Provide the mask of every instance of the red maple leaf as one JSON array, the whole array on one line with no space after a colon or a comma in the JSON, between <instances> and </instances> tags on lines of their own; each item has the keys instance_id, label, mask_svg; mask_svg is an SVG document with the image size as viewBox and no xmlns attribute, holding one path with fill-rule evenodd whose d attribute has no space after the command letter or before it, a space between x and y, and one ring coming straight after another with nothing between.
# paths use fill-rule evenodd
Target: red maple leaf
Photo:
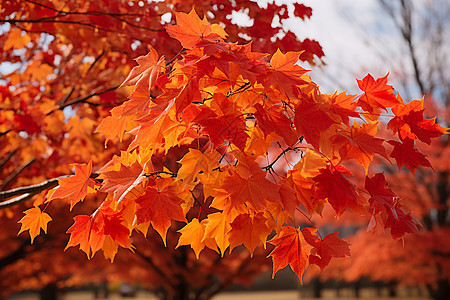
<instances>
[{"instance_id":1,"label":"red maple leaf","mask_svg":"<svg viewBox=\"0 0 450 300\"><path fill-rule=\"evenodd\" d=\"M370 193L371 198L369 200L372 217L367 230L373 229L377 224L376 217L374 216L380 215L381 219L384 223L384 228L390 228L392 237L396 239L401 238L406 233L413 233L417 231L417 227L420 223L410 213L406 213L402 210L401 205L397 196L391 189L389 189L383 173L378 173L371 177L366 176L365 185L366 190Z\"/></svg>"},{"instance_id":2,"label":"red maple leaf","mask_svg":"<svg viewBox=\"0 0 450 300\"><path fill-rule=\"evenodd\" d=\"M304 100L295 106L295 112L294 123L297 130L299 136L304 136L305 140L312 145L317 149L319 148L319 143L322 132L328 129L331 125L335 123L331 118L325 111L321 109L320 104L316 103L312 101Z\"/></svg>"},{"instance_id":3,"label":"red maple leaf","mask_svg":"<svg viewBox=\"0 0 450 300\"><path fill-rule=\"evenodd\" d=\"M214 144L216 148L223 144L226 141L228 141L236 146L243 151L245 147L247 140L249 136L246 132L246 127L244 118L232 114L200 120L198 122L203 128L204 133L208 134L211 140Z\"/></svg>"},{"instance_id":4,"label":"red maple leaf","mask_svg":"<svg viewBox=\"0 0 450 300\"><path fill-rule=\"evenodd\" d=\"M305 228L301 230L301 231L306 240L313 248L309 257L309 263L318 265L322 271L328 265L332 258L341 258L346 257L347 259L351 255L348 243L341 239L338 235L339 232L335 232L327 235L322 239L316 235L317 229L313 228Z\"/></svg>"},{"instance_id":5,"label":"red maple leaf","mask_svg":"<svg viewBox=\"0 0 450 300\"><path fill-rule=\"evenodd\" d=\"M298 139L298 138L292 129L292 121L285 115L285 111L281 105L274 105L269 108L264 108L259 102L253 107L257 110L254 114L257 120L257 124L261 129L264 133L265 137L272 132L277 134L284 139L285 142L289 145L293 145Z\"/></svg>"},{"instance_id":6,"label":"red maple leaf","mask_svg":"<svg viewBox=\"0 0 450 300\"><path fill-rule=\"evenodd\" d=\"M419 166L424 166L432 168L431 164L423 153L422 153L416 148L414 140L406 138L401 142L391 140L387 142L394 146L394 147L390 155L392 157L396 160L399 171L403 165L408 169L414 174Z\"/></svg>"},{"instance_id":7,"label":"red maple leaf","mask_svg":"<svg viewBox=\"0 0 450 300\"><path fill-rule=\"evenodd\" d=\"M184 215L181 205L184 202L183 199L179 198L177 192L172 187L165 182L166 186L148 186L144 194L135 199L136 205L136 220L137 224L148 222L151 222L152 226L160 234L165 244L167 231L171 224L172 220L187 222Z\"/></svg>"},{"instance_id":8,"label":"red maple leaf","mask_svg":"<svg viewBox=\"0 0 450 300\"><path fill-rule=\"evenodd\" d=\"M394 133L398 132L401 139L411 139L413 140L417 138L426 143L431 144L431 138L440 137L441 135L446 133L447 129L435 123L435 119L423 119L423 98L421 101L415 100L410 102L406 105L402 104L395 106L392 110L395 116L388 124L388 126Z\"/></svg>"},{"instance_id":9,"label":"red maple leaf","mask_svg":"<svg viewBox=\"0 0 450 300\"><path fill-rule=\"evenodd\" d=\"M357 79L358 87L365 93L358 99L358 105L362 107L365 111L374 112L378 108L386 110L386 108L395 106L400 103L394 94L394 90L392 86L387 84L387 79L388 73L385 77L379 78L376 80L369 74L361 80Z\"/></svg>"},{"instance_id":10,"label":"red maple leaf","mask_svg":"<svg viewBox=\"0 0 450 300\"><path fill-rule=\"evenodd\" d=\"M362 211L364 210L360 201L360 196L355 185L346 177L353 175L344 166L337 166L319 170L320 174L314 177L314 181L317 181L316 187L315 196L324 199L328 199L328 201L336 212L337 216L339 216L348 208L349 208L355 211Z\"/></svg>"},{"instance_id":11,"label":"red maple leaf","mask_svg":"<svg viewBox=\"0 0 450 300\"><path fill-rule=\"evenodd\" d=\"M272 256L273 264L273 270L272 279L277 271L289 265L299 278L302 284L302 276L308 264L308 255L310 251L310 246L309 246L300 230L296 228L288 226L283 226L279 233L272 239L268 242L276 246L268 256Z\"/></svg>"}]
</instances>

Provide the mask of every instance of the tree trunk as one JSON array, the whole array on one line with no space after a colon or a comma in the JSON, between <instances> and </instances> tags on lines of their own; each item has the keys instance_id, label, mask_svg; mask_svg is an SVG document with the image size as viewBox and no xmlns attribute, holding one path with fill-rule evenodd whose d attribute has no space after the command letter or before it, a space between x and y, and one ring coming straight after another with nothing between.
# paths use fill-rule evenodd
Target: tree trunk
<instances>
[{"instance_id":1,"label":"tree trunk","mask_svg":"<svg viewBox=\"0 0 450 300\"><path fill-rule=\"evenodd\" d=\"M431 298L435 300L446 300L450 299L450 284L448 280L440 280L436 283L437 285L436 286L432 286L428 285L427 287Z\"/></svg>"},{"instance_id":2,"label":"tree trunk","mask_svg":"<svg viewBox=\"0 0 450 300\"><path fill-rule=\"evenodd\" d=\"M56 283L50 283L40 290L40 300L57 300L59 299L58 294L58 289L56 285Z\"/></svg>"}]
</instances>

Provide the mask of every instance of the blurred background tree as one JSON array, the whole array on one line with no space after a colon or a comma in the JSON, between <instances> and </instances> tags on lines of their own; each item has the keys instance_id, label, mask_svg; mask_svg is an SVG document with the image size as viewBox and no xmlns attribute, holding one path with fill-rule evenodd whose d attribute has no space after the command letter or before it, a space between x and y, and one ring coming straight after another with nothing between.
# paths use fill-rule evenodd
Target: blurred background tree
<instances>
[{"instance_id":1,"label":"blurred background tree","mask_svg":"<svg viewBox=\"0 0 450 300\"><path fill-rule=\"evenodd\" d=\"M347 239L352 245L352 261L336 261L318 277L313 271L308 275L311 279L323 281L330 280L352 282L357 285L368 278L371 282L389 286L394 294L396 286L412 286L425 288L433 299L441 300L450 298L450 215L450 146L447 134L429 145L424 144L420 145L434 167L434 171L420 168L413 174L406 170L396 173L392 166L381 164L376 167L385 172L390 186L420 221L423 226L418 235L411 235L405 238L403 247L394 244L385 233L375 237L363 227L367 220L348 220L348 231L357 233ZM450 58L450 23L448 17L450 5L447 1L409 1L405 0L391 1L379 0L380 11L376 22L385 23L389 20L397 31L398 39L388 43L382 32L377 38L367 37L366 41L379 55L380 60L392 70L391 75L395 81L399 82L398 91L409 99L425 98L425 115L436 116L439 123L446 128L450 125Z\"/></svg>"}]
</instances>

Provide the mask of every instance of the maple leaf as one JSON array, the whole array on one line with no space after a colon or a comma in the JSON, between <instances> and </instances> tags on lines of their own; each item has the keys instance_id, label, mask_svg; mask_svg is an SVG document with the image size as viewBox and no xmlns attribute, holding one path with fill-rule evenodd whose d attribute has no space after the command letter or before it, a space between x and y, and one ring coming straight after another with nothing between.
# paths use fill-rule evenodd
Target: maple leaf
<instances>
[{"instance_id":1,"label":"maple leaf","mask_svg":"<svg viewBox=\"0 0 450 300\"><path fill-rule=\"evenodd\" d=\"M375 214L385 211L391 215L394 204L394 200L398 198L396 194L390 189L389 189L383 173L378 173L370 177L366 175L365 184L365 188L369 193L371 197L369 200L370 205L370 209L374 215Z\"/></svg>"},{"instance_id":2,"label":"maple leaf","mask_svg":"<svg viewBox=\"0 0 450 300\"><path fill-rule=\"evenodd\" d=\"M372 161L374 154L378 154L389 160L387 156L386 151L383 145L384 139L373 137L377 132L378 124L377 122L359 125L356 122L351 126L349 136L341 137L347 141L339 151L342 160L355 159L358 163L364 167L367 172L369 166Z\"/></svg>"},{"instance_id":3,"label":"maple leaf","mask_svg":"<svg viewBox=\"0 0 450 300\"><path fill-rule=\"evenodd\" d=\"M405 105L402 103L392 108L392 111L396 117L389 121L388 126L394 133L398 132L401 139L409 139L413 140L417 138L426 143L431 144L431 138L440 137L441 135L446 133L447 129L435 123L435 119L424 119L423 116L423 99L420 101L416 100L412 101Z\"/></svg>"},{"instance_id":4,"label":"maple leaf","mask_svg":"<svg viewBox=\"0 0 450 300\"><path fill-rule=\"evenodd\" d=\"M268 70L268 75L264 74L264 80L261 82L266 82L270 85L274 84L279 86L283 91L289 94L292 94L293 88L298 85L306 83L305 78L301 77L308 71L297 64L298 63L301 52L288 52L284 54L278 49L272 57L270 63L273 68Z\"/></svg>"},{"instance_id":5,"label":"maple leaf","mask_svg":"<svg viewBox=\"0 0 450 300\"><path fill-rule=\"evenodd\" d=\"M111 116L107 116L107 117L103 119L98 127L93 133L101 133L106 136L105 145L108 141L118 137L120 142L122 142L123 136L126 130L129 119L123 115L123 106L113 108L110 112L111 112Z\"/></svg>"},{"instance_id":6,"label":"maple leaf","mask_svg":"<svg viewBox=\"0 0 450 300\"><path fill-rule=\"evenodd\" d=\"M406 233L412 233L417 232L417 226L421 224L409 213L403 212L398 196L390 189L389 189L383 173L378 173L371 177L366 176L365 185L366 190L370 193L371 197L369 200L372 217L367 230L372 230L377 224L375 216L381 214L383 220L385 221L384 228L390 228L392 237L395 239L399 239Z\"/></svg>"},{"instance_id":7,"label":"maple leaf","mask_svg":"<svg viewBox=\"0 0 450 300\"><path fill-rule=\"evenodd\" d=\"M335 211L337 216L340 216L347 208L351 208L352 210L360 212L364 210L360 202L360 196L355 185L346 177L352 175L344 166L337 166L319 170L320 174L314 177L314 181L316 182L316 187L315 196L323 199L327 199Z\"/></svg>"},{"instance_id":8,"label":"maple leaf","mask_svg":"<svg viewBox=\"0 0 450 300\"><path fill-rule=\"evenodd\" d=\"M29 230L29 234L31 239L31 243L33 243L35 237L40 234L41 228L47 234L47 224L53 219L46 213L41 211L39 207L34 207L24 211L25 216L17 223L22 223L21 228L17 235L18 235L25 231L25 230Z\"/></svg>"},{"instance_id":9,"label":"maple leaf","mask_svg":"<svg viewBox=\"0 0 450 300\"><path fill-rule=\"evenodd\" d=\"M257 211L263 210L266 201L276 202L280 201L279 187L275 184L266 179L266 173L257 167L251 170L252 172L246 175L242 174L243 178L239 173L235 172L230 176L226 177L221 187L223 189L227 191L230 195L232 207L241 204L248 203L251 207Z\"/></svg>"},{"instance_id":10,"label":"maple leaf","mask_svg":"<svg viewBox=\"0 0 450 300\"><path fill-rule=\"evenodd\" d=\"M125 221L120 212L104 213L100 211L102 217L103 227L103 235L109 235L112 239L112 240L122 247L132 249L132 244L131 246L129 235L130 237L130 230L124 225ZM110 259L113 260L114 256Z\"/></svg>"},{"instance_id":11,"label":"maple leaf","mask_svg":"<svg viewBox=\"0 0 450 300\"><path fill-rule=\"evenodd\" d=\"M73 165L75 169L75 175L71 176L67 178L58 179L59 186L52 195L49 200L50 202L54 199L61 198L70 200L70 209L72 209L75 204L84 199L87 194L88 187L94 188L96 182L90 177L92 170L92 160L87 164L77 164Z\"/></svg>"},{"instance_id":12,"label":"maple leaf","mask_svg":"<svg viewBox=\"0 0 450 300\"><path fill-rule=\"evenodd\" d=\"M291 268L297 275L302 284L302 276L308 264L308 255L310 251L310 247L307 243L300 229L288 226L283 226L279 233L272 239L267 242L272 243L275 247L267 257L271 256L273 261L273 270L272 279L277 271L289 265Z\"/></svg>"},{"instance_id":13,"label":"maple leaf","mask_svg":"<svg viewBox=\"0 0 450 300\"><path fill-rule=\"evenodd\" d=\"M215 240L222 256L224 255L225 251L228 247L230 245L228 232L230 231L231 227L230 223L226 220L226 216L219 212L213 213L208 215L207 219L203 219L202 223L205 223L205 234L201 242L205 242L211 238Z\"/></svg>"},{"instance_id":14,"label":"maple leaf","mask_svg":"<svg viewBox=\"0 0 450 300\"><path fill-rule=\"evenodd\" d=\"M303 20L307 19L305 18L310 18L312 15L312 8L306 6L302 4L296 3L294 3L295 10L294 11L294 15L301 18Z\"/></svg>"},{"instance_id":15,"label":"maple leaf","mask_svg":"<svg viewBox=\"0 0 450 300\"><path fill-rule=\"evenodd\" d=\"M328 129L331 125L335 123L326 112L321 109L319 104L312 101L304 100L295 106L295 112L294 123L297 130L299 136L304 136L305 140L312 145L317 149L319 148L319 143L322 132Z\"/></svg>"},{"instance_id":16,"label":"maple leaf","mask_svg":"<svg viewBox=\"0 0 450 300\"><path fill-rule=\"evenodd\" d=\"M132 164L128 166L121 164L119 171L115 171L115 170L103 172L99 177L104 180L102 186L100 190L104 192L114 192L114 200L119 201L133 188L139 184L146 177L142 175L144 175L145 171L143 167L137 161Z\"/></svg>"},{"instance_id":17,"label":"maple leaf","mask_svg":"<svg viewBox=\"0 0 450 300\"><path fill-rule=\"evenodd\" d=\"M316 183L313 178L319 174L319 169L323 169L327 167L327 161L318 154L308 149L307 150L304 155L288 174L288 181L292 186L299 202L303 204L310 214L317 210L320 210L326 200L314 197L314 187Z\"/></svg>"},{"instance_id":18,"label":"maple leaf","mask_svg":"<svg viewBox=\"0 0 450 300\"><path fill-rule=\"evenodd\" d=\"M164 132L174 124L177 124L174 121L174 112L173 110L175 101L171 99L171 101L159 104L150 108L150 113L146 116L138 120L141 124L134 130L138 132L137 133L135 139L131 143L128 148L129 152L137 147L148 148L153 148L158 146L163 143L165 137Z\"/></svg>"},{"instance_id":19,"label":"maple leaf","mask_svg":"<svg viewBox=\"0 0 450 300\"><path fill-rule=\"evenodd\" d=\"M180 41L180 42L184 48L189 49L193 48L195 45L203 39L214 40L223 40L227 35L221 26L216 24L212 26L211 25L204 16L202 21L198 16L193 8L188 14L184 13L174 12L176 19L176 25L172 26L166 26L165 29L170 36Z\"/></svg>"},{"instance_id":20,"label":"maple leaf","mask_svg":"<svg viewBox=\"0 0 450 300\"><path fill-rule=\"evenodd\" d=\"M240 214L235 218L231 224L231 229L229 233L229 238L230 246L231 250L242 243L249 250L252 256L256 247L262 242L265 248L267 237L271 231L266 224L267 219L263 215L263 211L253 216L249 214Z\"/></svg>"},{"instance_id":21,"label":"maple leaf","mask_svg":"<svg viewBox=\"0 0 450 300\"><path fill-rule=\"evenodd\" d=\"M142 86L143 89L149 90L153 86L157 79L160 71L165 65L165 60L163 55L159 60L158 57L158 53L154 48L150 46L150 50L148 54L144 56L141 56L135 59L139 66L134 67L129 74L122 84L123 85L136 85L135 90L140 88Z\"/></svg>"},{"instance_id":22,"label":"maple leaf","mask_svg":"<svg viewBox=\"0 0 450 300\"><path fill-rule=\"evenodd\" d=\"M25 47L31 40L31 38L29 34L25 32L26 33L22 35L22 30L18 28L15 28L11 30L7 36L7 38L3 46L3 51L7 52L8 50L11 51L11 49L21 49Z\"/></svg>"},{"instance_id":23,"label":"maple leaf","mask_svg":"<svg viewBox=\"0 0 450 300\"><path fill-rule=\"evenodd\" d=\"M249 136L245 131L246 127L245 124L245 120L241 117L236 116L232 114L200 120L198 122L203 128L204 133L208 134L211 140L214 144L216 148L221 145L227 140L237 146L239 149L244 150L245 148L246 142Z\"/></svg>"},{"instance_id":24,"label":"maple leaf","mask_svg":"<svg viewBox=\"0 0 450 300\"><path fill-rule=\"evenodd\" d=\"M357 80L358 86L364 93L358 100L358 105L362 107L365 111L374 112L378 108L386 110L387 108L392 107L400 103L398 98L393 94L394 90L392 86L387 84L388 73L385 77L379 78L376 80L369 74L361 80Z\"/></svg>"},{"instance_id":25,"label":"maple leaf","mask_svg":"<svg viewBox=\"0 0 450 300\"><path fill-rule=\"evenodd\" d=\"M405 233L414 233L418 232L418 226L420 226L420 222L409 212L405 213L400 207L399 205L394 207L395 215L389 215L387 219L385 224L385 228L390 228L391 232L391 236L395 239L401 239Z\"/></svg>"},{"instance_id":26,"label":"maple leaf","mask_svg":"<svg viewBox=\"0 0 450 300\"><path fill-rule=\"evenodd\" d=\"M321 268L322 272L327 265L328 265L332 258L347 258L351 255L348 243L341 239L338 235L339 232L335 232L327 235L322 239L316 235L317 229L313 228L305 228L301 230L301 231L307 243L314 247L311 252L311 254L309 257L309 263L318 265Z\"/></svg>"},{"instance_id":27,"label":"maple leaf","mask_svg":"<svg viewBox=\"0 0 450 300\"><path fill-rule=\"evenodd\" d=\"M330 104L330 112L339 116L344 124L349 125L350 117L355 118L360 118L359 114L355 110L357 106L355 99L357 95L349 95L345 92L339 93L339 95L336 91L333 95L324 94L329 98Z\"/></svg>"},{"instance_id":28,"label":"maple leaf","mask_svg":"<svg viewBox=\"0 0 450 300\"><path fill-rule=\"evenodd\" d=\"M166 243L167 230L171 225L172 220L187 222L185 218L181 204L184 202L183 199L179 198L177 193L169 184L168 186L168 181L162 184L164 186L148 186L144 194L135 199L136 205L136 220L137 224L148 222L150 221L154 229L159 233L163 240L164 244Z\"/></svg>"},{"instance_id":29,"label":"maple leaf","mask_svg":"<svg viewBox=\"0 0 450 300\"><path fill-rule=\"evenodd\" d=\"M254 114L257 120L257 124L261 129L264 133L265 138L269 133L273 132L277 134L284 139L285 142L289 145L293 145L298 139L295 133L292 129L292 121L288 119L282 106L280 105L274 105L269 108L270 109L264 108L259 102L253 107L257 110Z\"/></svg>"},{"instance_id":30,"label":"maple leaf","mask_svg":"<svg viewBox=\"0 0 450 300\"><path fill-rule=\"evenodd\" d=\"M205 233L205 225L199 222L197 218L194 218L180 230L177 231L181 233L176 249L177 247L185 245L190 245L193 250L198 260L200 252L204 249L205 245L205 241L203 240Z\"/></svg>"},{"instance_id":31,"label":"maple leaf","mask_svg":"<svg viewBox=\"0 0 450 300\"><path fill-rule=\"evenodd\" d=\"M103 245L104 237L102 230L98 227L97 223L92 217L85 215L79 215L74 217L74 224L66 232L70 234L70 238L67 244L65 249L73 246L80 245L79 247L82 251L86 253L87 257L90 258L94 255L96 251L100 249Z\"/></svg>"},{"instance_id":32,"label":"maple leaf","mask_svg":"<svg viewBox=\"0 0 450 300\"><path fill-rule=\"evenodd\" d=\"M394 146L394 147L390 155L392 157L396 160L399 171L403 165L408 169L414 174L419 166L423 166L432 168L432 167L426 156L419 151L416 147L414 141L406 137L402 142L391 140L387 142Z\"/></svg>"},{"instance_id":33,"label":"maple leaf","mask_svg":"<svg viewBox=\"0 0 450 300\"><path fill-rule=\"evenodd\" d=\"M190 182L194 180L197 175L200 171L209 176L213 169L219 166L219 160L221 156L218 152L212 149L208 150L203 153L201 151L191 148L179 162L181 166L177 173L177 178L185 181Z\"/></svg>"}]
</instances>

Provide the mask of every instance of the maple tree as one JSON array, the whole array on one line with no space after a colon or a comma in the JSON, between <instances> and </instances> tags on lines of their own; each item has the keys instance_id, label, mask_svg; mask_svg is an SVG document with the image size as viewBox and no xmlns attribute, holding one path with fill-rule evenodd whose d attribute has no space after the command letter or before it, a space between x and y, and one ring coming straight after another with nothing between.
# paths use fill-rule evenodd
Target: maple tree
<instances>
[{"instance_id":1,"label":"maple tree","mask_svg":"<svg viewBox=\"0 0 450 300\"><path fill-rule=\"evenodd\" d=\"M165 1L161 2L119 1L55 1L29 0L17 2L7 0L0 3L0 45L2 58L0 88L0 142L2 146L0 206L0 216L2 227L1 244L9 247L0 247L1 276L11 278L1 287L2 295L28 287L38 289L55 283L60 287L103 281L105 276L92 277L96 268L104 270L108 281L119 281L131 265L115 263L110 269L97 259L83 266L83 260L75 268L70 248L63 252L67 242L66 231L74 214L90 214L104 197L96 198L90 193L81 210L72 202L73 211L68 214L65 200L43 205L48 189L58 186L58 180L74 172L83 172L83 168L72 169L71 164L91 161L95 168L106 164L113 154L118 153L130 139L127 135L121 136L123 143L110 143L104 149L105 139L101 134L91 134L111 109L125 101L130 90L125 87L118 88L135 64L134 57L147 54L150 45L170 60L181 50L180 42L169 37L163 26L175 23L175 11L189 12L194 3L197 11L211 21L218 22L227 29L229 41L244 43L253 42L253 49L303 50L301 59L312 64L320 62L323 53L318 42L308 39L301 41L282 25L286 19L295 17L303 19L311 17L311 9L301 4L293 6L270 4L264 7L250 1L239 1L231 6L229 1ZM183 271L181 266L191 264L195 258L188 255L184 257L177 256L184 247L180 246L175 252L168 248L159 252L164 259L141 253L144 257L139 262L139 267L146 266L148 276L133 278L146 281L143 285L164 283L167 278L161 278L160 268L170 268L181 272L169 274L179 286L196 283L220 283L215 289L215 294L234 282L247 282L267 266L266 260L261 261L267 254L257 250L251 261L236 254L241 250L236 248L231 256L227 254L220 260L212 254L202 267L204 257L194 264L204 271L204 281L191 282L192 276ZM48 220L47 213L52 219L46 237L36 237L30 247L31 239L22 234L16 237L22 223L16 224L32 204L41 210L31 209L39 219ZM254 25L237 25L232 16L236 13L249 16ZM64 272L56 271L46 261L50 256L61 265L71 265ZM33 235L41 230L42 222L29 223L24 219L25 226L33 227ZM127 123L113 121L102 125L129 128ZM82 197L82 181L72 195ZM33 266L29 273L19 272L27 263ZM216 277L224 269L233 271L227 276ZM61 185L68 183L76 185L76 180L60 180ZM153 269L154 263L146 262L149 258L156 260L157 266ZM114 110L112 115L123 113Z\"/></svg>"},{"instance_id":2,"label":"maple tree","mask_svg":"<svg viewBox=\"0 0 450 300\"><path fill-rule=\"evenodd\" d=\"M45 209L66 202L75 210L87 195L99 202L93 213L74 216L74 224L67 230L71 237L66 247L77 246L91 259L99 249L113 262L120 246L138 252L140 248L134 242L136 231L150 235L156 231L162 239L161 243L179 247L190 246L195 256L200 258L215 251L221 256L232 255L238 250L232 250L243 244L250 256L269 243L274 246L269 255L273 261L273 274L289 265L300 278L309 263L325 268L332 258L349 257L349 245L335 233L322 237L314 227L299 228L298 224L321 212L329 203L338 218L348 210L371 215L370 228L389 228L394 239L401 238L405 233L418 231L415 217L403 209L398 197L385 188L384 174L367 175L365 189L351 182L352 173L343 165L348 161L357 161L367 173L375 154L387 159L391 158L414 172L420 166L430 166L427 159L417 148L416 139L427 143L447 131L430 119L424 119L421 111L404 102L387 83L387 76L375 80L370 74L358 81L362 95L323 94L307 74L307 70L296 63L305 55L300 52L273 51L274 55L258 52L258 43L241 45L226 42L228 29L199 18L195 10L185 13L174 12L176 25L166 26L157 33L174 42L164 51L150 45L150 51L136 59L137 64L122 84L130 87L129 101L115 104L116 88L101 90L70 100L75 89L71 87L58 108L50 105L46 113L60 114L59 124L64 124L61 109L84 102L77 112L80 117L68 123L76 137L68 140L70 153L61 155L65 160L52 158L59 164L71 159L77 162L74 175L53 181L39 191L60 185L34 201L34 207L21 219L22 231L29 230L32 240L51 220ZM88 15L101 24L112 15L125 24L131 12L108 15L89 13L73 16L62 8L26 2L59 13L51 17L52 23L67 22L89 27L83 20ZM17 127L5 129L6 137L11 132L33 137L41 130L32 115L25 113L20 117L12 116ZM392 109L391 135L386 138L376 136L380 117ZM90 135L95 125L90 116L103 119L95 131L106 138L106 151ZM88 102L94 96L114 107L107 117L107 105L102 105L102 110L91 109L101 102ZM90 69L106 54L92 55L94 62L83 67ZM88 144L92 152L81 153L76 148ZM5 89L3 97L9 101L14 90ZM104 74L104 85L110 78L110 74ZM28 107L25 103L19 107L27 112ZM179 233L173 235L169 228L175 228ZM120 78L120 74L111 74L112 79ZM37 108L35 115L46 114ZM102 96L114 91L112 98ZM403 157L403 153L414 153L409 157ZM59 168L68 171L68 165Z\"/></svg>"}]
</instances>

